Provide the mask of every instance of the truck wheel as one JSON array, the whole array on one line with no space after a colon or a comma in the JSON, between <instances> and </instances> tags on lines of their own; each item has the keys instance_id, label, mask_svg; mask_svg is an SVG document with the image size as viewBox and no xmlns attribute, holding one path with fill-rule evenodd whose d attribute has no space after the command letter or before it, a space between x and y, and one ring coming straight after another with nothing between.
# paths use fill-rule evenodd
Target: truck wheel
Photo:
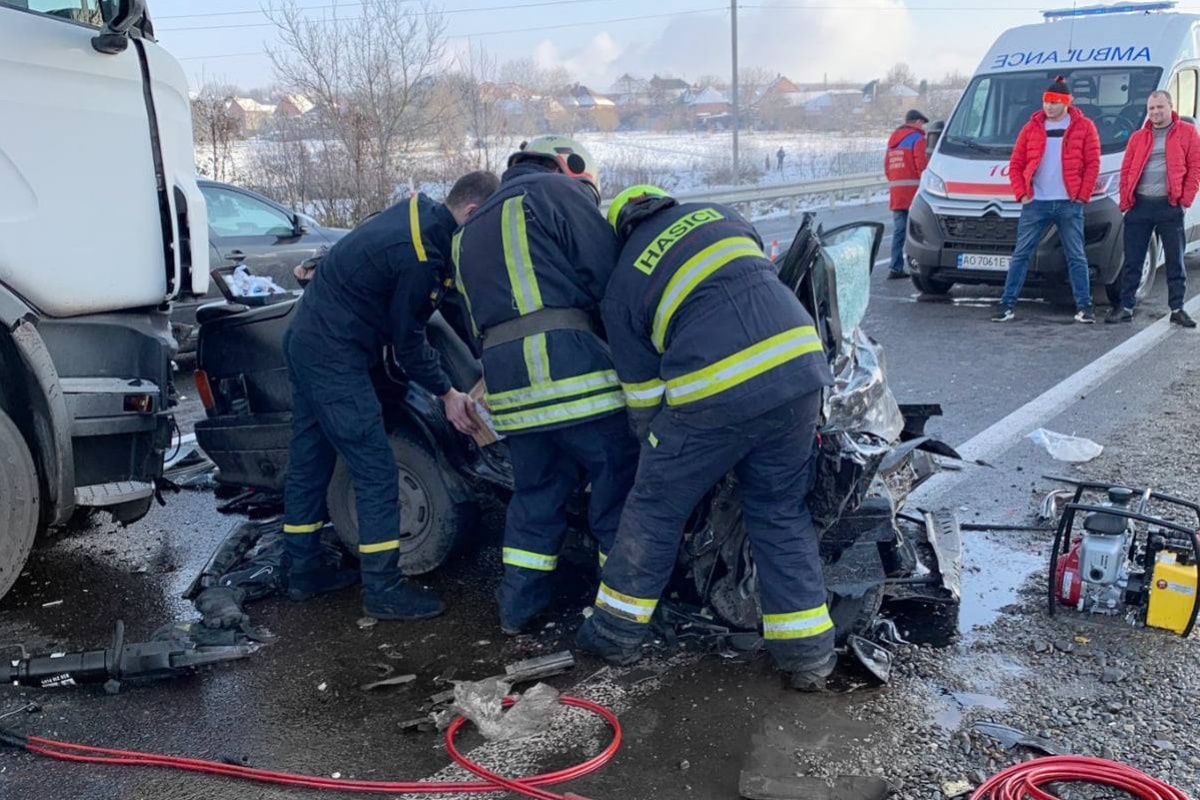
<instances>
[{"instance_id":1,"label":"truck wheel","mask_svg":"<svg viewBox=\"0 0 1200 800\"><path fill-rule=\"evenodd\" d=\"M913 271L910 276L914 285L922 294L941 296L949 293L954 285L953 281L947 281L921 275L917 272Z\"/></svg>"},{"instance_id":2,"label":"truck wheel","mask_svg":"<svg viewBox=\"0 0 1200 800\"><path fill-rule=\"evenodd\" d=\"M471 516L470 504L455 502L447 483L448 479L426 442L405 431L396 431L389 437L398 468L401 512L399 563L404 572L411 575L428 573L442 565L464 539ZM359 531L354 489L349 470L339 458L328 490L327 501L330 517L344 545L355 555L358 551Z\"/></svg>"},{"instance_id":3,"label":"truck wheel","mask_svg":"<svg viewBox=\"0 0 1200 800\"><path fill-rule=\"evenodd\" d=\"M40 496L37 475L32 456L19 430L10 418L0 409L0 599L6 594L18 578L31 550L38 529Z\"/></svg>"}]
</instances>

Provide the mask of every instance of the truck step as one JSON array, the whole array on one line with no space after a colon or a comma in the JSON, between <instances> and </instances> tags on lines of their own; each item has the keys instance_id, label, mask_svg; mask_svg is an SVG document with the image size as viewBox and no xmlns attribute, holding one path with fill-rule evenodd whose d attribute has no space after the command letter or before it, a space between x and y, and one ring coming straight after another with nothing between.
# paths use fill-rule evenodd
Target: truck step
<instances>
[{"instance_id":1,"label":"truck step","mask_svg":"<svg viewBox=\"0 0 1200 800\"><path fill-rule=\"evenodd\" d=\"M110 506L141 499L150 496L154 493L154 483L135 481L119 481L114 482L77 487L75 491L75 502L76 506L95 507L101 507Z\"/></svg>"}]
</instances>

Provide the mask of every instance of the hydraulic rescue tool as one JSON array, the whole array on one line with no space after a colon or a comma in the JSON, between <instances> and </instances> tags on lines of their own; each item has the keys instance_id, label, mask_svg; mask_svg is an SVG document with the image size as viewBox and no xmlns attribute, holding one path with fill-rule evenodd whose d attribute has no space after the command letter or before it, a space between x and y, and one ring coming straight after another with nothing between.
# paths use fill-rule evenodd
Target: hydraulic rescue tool
<instances>
[{"instance_id":1,"label":"hydraulic rescue tool","mask_svg":"<svg viewBox=\"0 0 1200 800\"><path fill-rule=\"evenodd\" d=\"M118 620L111 648L67 653L60 653L9 660L0 675L5 676L8 683L38 688L48 688L103 683L108 693L117 693L123 680L174 677L200 666L245 658L259 648L253 644L224 646L196 646L192 642L172 640L125 644L124 639L124 624Z\"/></svg>"},{"instance_id":2,"label":"hydraulic rescue tool","mask_svg":"<svg viewBox=\"0 0 1200 800\"><path fill-rule=\"evenodd\" d=\"M1059 605L1070 606L1081 612L1124 617L1131 623L1171 631L1187 638L1197 619L1197 555L1200 551L1200 505L1156 492L1150 487L1139 489L1104 483L1078 482L1072 500L1066 504L1056 532L1050 560L1049 611L1052 616Z\"/></svg>"}]
</instances>

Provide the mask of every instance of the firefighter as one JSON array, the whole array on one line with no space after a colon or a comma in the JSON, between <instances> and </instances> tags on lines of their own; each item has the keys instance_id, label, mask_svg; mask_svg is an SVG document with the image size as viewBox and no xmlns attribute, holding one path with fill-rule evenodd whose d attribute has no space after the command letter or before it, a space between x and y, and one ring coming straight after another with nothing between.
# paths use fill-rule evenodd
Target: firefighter
<instances>
[{"instance_id":1,"label":"firefighter","mask_svg":"<svg viewBox=\"0 0 1200 800\"><path fill-rule=\"evenodd\" d=\"M919 110L911 109L905 115L904 124L895 130L889 139L885 156L885 172L889 187L889 206L893 213L893 231L888 279L901 279L909 276L904 269L904 247L909 210L918 188L921 175L927 165L926 136L924 127L929 121Z\"/></svg>"},{"instance_id":2,"label":"firefighter","mask_svg":"<svg viewBox=\"0 0 1200 800\"><path fill-rule=\"evenodd\" d=\"M551 604L553 575L567 530L566 505L577 489L590 482L589 521L603 560L611 546L636 467L637 446L629 432L622 393L607 346L597 333L598 305L616 260L616 239L598 209L600 197L597 170L588 151L567 137L548 135L533 139L511 156L497 193L476 212L454 239L455 280L469 310L486 381L486 398L496 430L508 437L515 487L508 509L503 551L504 572L498 595L501 630L514 636Z\"/></svg>"},{"instance_id":3,"label":"firefighter","mask_svg":"<svg viewBox=\"0 0 1200 800\"><path fill-rule=\"evenodd\" d=\"M473 172L458 180L442 205L419 193L370 218L337 242L314 270L284 341L293 397L293 420L285 494L286 589L291 600L302 600L355 583L359 572L334 568L324 558L319 533L327 520L326 493L338 455L347 463L355 489L364 613L380 619L419 619L439 615L445 607L433 593L405 577L398 563L400 518L397 469L370 374L388 341L394 343L397 360L413 381L441 398L448 418L460 432L470 433L475 427L470 396L453 388L425 335L425 325L451 283L449 255L453 231L497 188L498 180L488 172Z\"/></svg>"},{"instance_id":4,"label":"firefighter","mask_svg":"<svg viewBox=\"0 0 1200 800\"><path fill-rule=\"evenodd\" d=\"M819 690L834 667L834 630L828 611L817 536L805 501L814 465L815 429L824 388L833 381L814 322L795 296L778 279L753 226L731 208L709 203L679 203L654 186L635 186L618 195L607 213L621 244L620 256L602 304L602 317L642 451L635 484L626 504L617 538L604 567L593 614L579 631L577 644L584 649L621 665L636 661L650 621L673 568L685 521L706 492L732 469L738 480L746 525L758 573L766 647L797 689Z\"/></svg>"}]
</instances>

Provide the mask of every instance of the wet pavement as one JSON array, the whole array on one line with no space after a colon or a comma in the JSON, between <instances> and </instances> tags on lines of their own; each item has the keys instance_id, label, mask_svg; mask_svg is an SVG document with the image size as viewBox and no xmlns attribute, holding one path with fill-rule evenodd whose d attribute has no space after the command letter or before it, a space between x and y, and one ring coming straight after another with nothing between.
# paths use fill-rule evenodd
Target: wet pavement
<instances>
[{"instance_id":1,"label":"wet pavement","mask_svg":"<svg viewBox=\"0 0 1200 800\"><path fill-rule=\"evenodd\" d=\"M399 723L417 716L427 696L446 687L435 678L475 679L501 671L505 663L566 648L591 594L587 582L568 578L593 568L583 553L573 555L576 570L564 569L559 615L537 635L508 639L496 628L492 595L498 578L500 511L492 508L480 520L472 550L427 581L450 601L446 617L422 623L381 623L364 631L355 624L361 613L356 589L298 605L274 598L251 606L253 620L280 638L248 660L111 696L96 687L48 691L0 689L0 714L33 699L43 710L4 721L31 733L63 739L220 759L228 756L257 766L360 778L423 778L448 763L436 734L400 732ZM620 712L627 742L614 764L570 787L591 797L736 797L740 768L757 741L768 740L765 757L795 765L795 751L873 747L873 727L860 719L875 691L813 698L786 691L766 661L692 653L620 671L583 658L573 672L549 682L612 703ZM1021 322L1006 326L987 322L995 292L959 288L952 302L918 303L908 282L886 282L878 269L865 328L885 346L892 388L901 402L942 402L947 415L929 428L957 445L1130 336L1165 310L1161 280L1149 312L1131 326L1068 326L1068 314L1037 301L1020 305ZM241 519L217 515L211 492L184 491L126 530L100 519L42 543L13 591L0 602L0 645L14 642L36 651L106 646L115 619L125 619L129 641L148 637L159 625L192 615L179 597L227 531ZM315 794L146 770L63 765L0 749L0 797L186 800L197 798L284 798ZM1047 539L1026 533L967 532L962 623L966 631L987 625L1016 601L1022 580L1044 562ZM969 466L969 477L940 499L965 521L1026 522L1033 503L1050 484L1039 477L1043 472L1071 472L1026 442L1019 441L992 467ZM1045 427L1105 441L1110 434L1154 414L1157 391L1188 365L1178 336ZM994 659L980 669L967 636L962 644L963 669L981 676L975 685L943 686L931 681L912 698L947 738L965 712L1006 702L988 681L1022 665ZM535 745L488 746L483 752L505 762L556 768L595 751L605 740L602 726L582 723L573 734ZM380 675L380 664L419 676L413 684L366 693L358 687ZM199 415L193 389L185 372L179 381L187 420ZM887 752L876 759L886 773Z\"/></svg>"}]
</instances>

